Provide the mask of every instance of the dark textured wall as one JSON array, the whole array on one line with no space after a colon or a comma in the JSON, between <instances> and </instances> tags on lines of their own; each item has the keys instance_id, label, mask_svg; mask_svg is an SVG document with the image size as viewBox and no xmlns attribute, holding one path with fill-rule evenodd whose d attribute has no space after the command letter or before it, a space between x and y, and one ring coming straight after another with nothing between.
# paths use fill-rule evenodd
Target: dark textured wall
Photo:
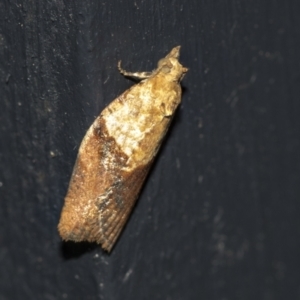
<instances>
[{"instance_id":1,"label":"dark textured wall","mask_svg":"<svg viewBox=\"0 0 300 300\"><path fill-rule=\"evenodd\" d=\"M204 0L176 1L64 0L43 1L33 0L15 1L1 0L0 5L0 248L0 299L73 299L199 299L212 300L299 299L300 201L300 135L300 40L299 2L282 0L218 1ZM183 81L184 90L183 101L131 217L115 248L109 256L94 244L62 243L56 229L72 169L80 142L90 124L104 107L133 83L121 76L117 69L117 61L122 59L124 68L132 71L153 69L158 61L173 47L180 44L182 48L181 63L191 69Z\"/></svg>"}]
</instances>

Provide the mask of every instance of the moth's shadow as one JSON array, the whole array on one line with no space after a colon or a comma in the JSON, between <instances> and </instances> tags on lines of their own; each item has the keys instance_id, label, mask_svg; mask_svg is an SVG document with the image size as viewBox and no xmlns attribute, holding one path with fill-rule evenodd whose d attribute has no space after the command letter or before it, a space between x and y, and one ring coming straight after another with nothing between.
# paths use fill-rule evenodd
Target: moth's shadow
<instances>
[{"instance_id":1,"label":"moth's shadow","mask_svg":"<svg viewBox=\"0 0 300 300\"><path fill-rule=\"evenodd\" d=\"M61 244L60 251L63 258L67 260L77 258L89 252L91 252L95 249L100 247L99 245L95 243L85 242L77 242L79 243L69 241L67 242L61 242Z\"/></svg>"}]
</instances>

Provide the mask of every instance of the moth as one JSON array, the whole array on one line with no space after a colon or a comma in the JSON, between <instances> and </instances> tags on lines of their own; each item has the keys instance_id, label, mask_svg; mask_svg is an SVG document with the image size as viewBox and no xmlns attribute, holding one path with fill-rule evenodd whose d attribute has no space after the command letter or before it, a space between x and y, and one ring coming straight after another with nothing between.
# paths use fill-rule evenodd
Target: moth
<instances>
[{"instance_id":1,"label":"moth","mask_svg":"<svg viewBox=\"0 0 300 300\"><path fill-rule=\"evenodd\" d=\"M140 190L164 138L176 109L181 101L181 90L180 81L188 70L179 63L180 46L177 46L164 58L159 61L156 69L151 72L143 72L131 73L122 69L119 61L118 67L121 74L141 81L124 92L105 108L88 130L81 143L62 211L58 227L59 234L63 240L96 242L101 245L104 250L110 252L122 230L138 197Z\"/></svg>"}]
</instances>

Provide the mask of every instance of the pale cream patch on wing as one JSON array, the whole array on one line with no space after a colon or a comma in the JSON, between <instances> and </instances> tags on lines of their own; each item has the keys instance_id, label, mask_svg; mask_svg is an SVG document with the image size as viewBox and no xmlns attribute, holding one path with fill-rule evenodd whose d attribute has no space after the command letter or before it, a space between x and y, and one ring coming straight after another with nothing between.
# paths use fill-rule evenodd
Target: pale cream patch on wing
<instances>
[{"instance_id":1,"label":"pale cream patch on wing","mask_svg":"<svg viewBox=\"0 0 300 300\"><path fill-rule=\"evenodd\" d=\"M153 100L150 92L144 92L139 95L139 100L134 97L128 101L121 103L117 103L118 109L113 109L112 113L107 112L102 115L108 132L111 137L113 137L122 150L130 159L131 163L128 164L128 168L135 168L138 161L134 161L134 153L139 150L139 144L145 137L145 135L151 131L154 125L149 121L151 118L149 107L153 105ZM152 157L139 156L139 160L142 160L145 165ZM128 99L131 95L127 95Z\"/></svg>"}]
</instances>

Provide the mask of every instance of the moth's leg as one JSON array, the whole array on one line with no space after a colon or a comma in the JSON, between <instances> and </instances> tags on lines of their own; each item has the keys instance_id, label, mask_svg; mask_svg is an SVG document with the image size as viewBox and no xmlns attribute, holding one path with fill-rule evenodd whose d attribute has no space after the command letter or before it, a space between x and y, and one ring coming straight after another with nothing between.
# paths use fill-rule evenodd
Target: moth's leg
<instances>
[{"instance_id":1,"label":"moth's leg","mask_svg":"<svg viewBox=\"0 0 300 300\"><path fill-rule=\"evenodd\" d=\"M118 64L118 68L121 74L127 77L129 77L136 80L141 80L146 79L152 76L154 72L128 72L125 70L121 68L121 61L119 61Z\"/></svg>"}]
</instances>

